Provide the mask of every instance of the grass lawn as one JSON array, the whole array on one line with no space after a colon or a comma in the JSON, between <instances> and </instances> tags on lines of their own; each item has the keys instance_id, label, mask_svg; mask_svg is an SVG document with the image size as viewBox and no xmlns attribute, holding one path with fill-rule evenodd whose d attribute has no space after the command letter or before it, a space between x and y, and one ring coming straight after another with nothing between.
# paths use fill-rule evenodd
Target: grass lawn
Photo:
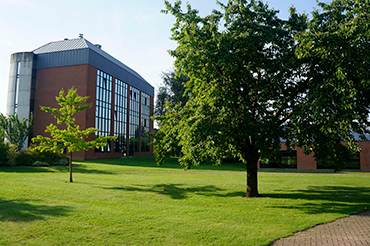
<instances>
[{"instance_id":1,"label":"grass lawn","mask_svg":"<svg viewBox=\"0 0 370 246\"><path fill-rule=\"evenodd\" d=\"M184 172L173 158L162 167L156 167L153 157L142 158L122 159L79 162L74 167L74 183L68 183L68 167L34 168L29 167L7 168L0 168L0 245L267 245L275 240L301 230L345 216L370 209L370 173L315 173L259 171L259 191L265 197L256 199L244 199L246 179L244 168L238 164L226 164L220 167L206 165Z\"/></svg>"}]
</instances>

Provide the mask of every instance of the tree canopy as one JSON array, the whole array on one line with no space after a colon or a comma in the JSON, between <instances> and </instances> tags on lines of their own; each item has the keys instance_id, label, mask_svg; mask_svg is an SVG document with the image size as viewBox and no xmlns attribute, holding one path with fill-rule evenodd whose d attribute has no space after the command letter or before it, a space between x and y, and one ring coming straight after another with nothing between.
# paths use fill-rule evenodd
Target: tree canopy
<instances>
[{"instance_id":1,"label":"tree canopy","mask_svg":"<svg viewBox=\"0 0 370 246\"><path fill-rule=\"evenodd\" d=\"M176 75L176 71L173 69L162 73L162 77L163 85L158 88L157 98L155 108L154 114L160 116L164 115L167 111L165 106L166 102L174 106L179 103L184 106L188 100L188 95L186 95L185 90L186 90L185 85L189 78L189 77L183 74Z\"/></svg>"},{"instance_id":2,"label":"tree canopy","mask_svg":"<svg viewBox=\"0 0 370 246\"><path fill-rule=\"evenodd\" d=\"M171 126L178 124L178 118L175 114L182 109L188 101L189 97L186 90L185 84L189 81L189 77L183 74L178 74L175 69L162 73L163 86L159 86L157 97L154 116L154 118L158 123L161 130L154 135L154 153L159 161L164 156L170 155L177 156L181 155L181 147L178 141L175 140L178 134L176 129ZM173 113L173 116L168 116Z\"/></svg>"},{"instance_id":3,"label":"tree canopy","mask_svg":"<svg viewBox=\"0 0 370 246\"><path fill-rule=\"evenodd\" d=\"M239 159L247 165L247 190L246 197L259 197L257 182L257 167L259 158L273 156L280 148L281 139L286 139L287 148L302 147L306 154L314 152L315 158L324 159L329 154L342 161L339 157L358 150L352 131L362 134L367 132L370 125L368 117L370 103L369 90L369 30L368 26L369 14L369 3L365 0L336 0L329 4L320 3L321 10L314 12L311 20L304 14L299 14L291 7L289 20L283 20L278 17L277 12L259 0L229 0L227 4L218 3L222 9L203 17L187 3L187 11L181 10L181 1L176 1L173 5L165 1L166 9L162 12L172 14L176 19L172 32L172 38L179 45L169 53L176 58L175 65L179 73L186 74L190 79L185 85L190 95L189 100L183 108L175 110L170 108L161 122L165 126L159 129L159 134L169 137L161 144L157 159L160 165L171 152L171 141L178 142L183 156L179 160L186 168L206 162L220 164L223 157L231 155ZM339 143L344 140L349 144L345 147Z\"/></svg>"},{"instance_id":4,"label":"tree canopy","mask_svg":"<svg viewBox=\"0 0 370 246\"><path fill-rule=\"evenodd\" d=\"M61 108L53 108L41 106L41 109L46 112L50 112L56 118L58 126L51 123L46 129L45 132L51 134L51 137L48 137L39 135L31 140L34 142L38 142L40 143L37 147L33 148L42 152L47 150L57 152L57 151L62 152L66 149L70 155L69 168L70 177L69 181L73 183L72 174L72 153L76 151L87 150L91 148L96 148L105 146L109 140L114 140L116 136L108 136L104 137L100 135L93 140L87 141L90 134L98 132L99 130L91 127L84 130L81 130L79 125L75 124L76 119L73 117L75 113L80 112L91 107L91 105L87 103L88 97L81 97L77 95L77 90L72 87L66 95L63 89L59 92L59 97L55 97Z\"/></svg>"}]
</instances>

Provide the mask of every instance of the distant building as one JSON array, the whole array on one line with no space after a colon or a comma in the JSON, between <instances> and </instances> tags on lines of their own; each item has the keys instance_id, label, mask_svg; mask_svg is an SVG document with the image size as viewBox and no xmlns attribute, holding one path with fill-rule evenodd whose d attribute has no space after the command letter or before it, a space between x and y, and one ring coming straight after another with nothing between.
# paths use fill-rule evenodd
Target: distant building
<instances>
[{"instance_id":1,"label":"distant building","mask_svg":"<svg viewBox=\"0 0 370 246\"><path fill-rule=\"evenodd\" d=\"M105 136L116 135L118 139L109 143L103 148L76 153L75 158L82 159L112 158L124 156L143 156L152 155L153 151L149 145L150 139L148 133L153 131L153 122L150 118L154 100L154 88L137 73L104 51L101 45L91 43L81 35L76 39L66 39L46 44L30 52L21 52L12 54L11 59L8 92L7 113L17 112L20 118L34 116L34 135L45 135L46 126L57 121L49 114L40 110L40 106L59 107L55 99L62 87L66 93L71 87L76 88L80 96L89 96L88 102L92 104L91 108L76 114L77 123L83 129L90 127L99 128L98 134ZM96 136L90 136L91 140Z\"/></svg>"},{"instance_id":2,"label":"distant building","mask_svg":"<svg viewBox=\"0 0 370 246\"><path fill-rule=\"evenodd\" d=\"M288 169L295 169L301 171L312 171L329 169L333 169L335 163L328 156L328 162L325 164L319 161L315 161L314 154L305 155L302 148L297 147L292 150L288 151L286 145L283 141L280 145L281 145L281 156L275 158L267 159L267 158L259 160L258 166L259 168ZM357 170L369 172L370 170L370 135L366 135L367 140L361 139L359 135L355 134L355 139L356 139L361 150L361 152L353 156L351 161L345 169L352 170ZM341 144L345 144L344 142Z\"/></svg>"}]
</instances>

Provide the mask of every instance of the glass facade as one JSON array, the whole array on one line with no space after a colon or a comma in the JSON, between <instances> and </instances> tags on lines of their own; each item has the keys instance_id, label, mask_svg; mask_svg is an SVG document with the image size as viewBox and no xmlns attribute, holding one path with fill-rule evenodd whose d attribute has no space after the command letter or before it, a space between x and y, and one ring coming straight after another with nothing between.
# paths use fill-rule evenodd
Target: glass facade
<instances>
[{"instance_id":1,"label":"glass facade","mask_svg":"<svg viewBox=\"0 0 370 246\"><path fill-rule=\"evenodd\" d=\"M139 151L139 133L140 127L139 129L140 109L140 91L134 87L130 87L130 103L129 124L129 131L130 151L129 155L132 155L132 152L136 152Z\"/></svg>"},{"instance_id":2,"label":"glass facade","mask_svg":"<svg viewBox=\"0 0 370 246\"><path fill-rule=\"evenodd\" d=\"M141 151L144 152L148 152L149 150L149 130L150 110L150 96L145 93L142 93L141 106Z\"/></svg>"},{"instance_id":3,"label":"glass facade","mask_svg":"<svg viewBox=\"0 0 370 246\"><path fill-rule=\"evenodd\" d=\"M118 138L115 140L114 149L115 152L121 152L125 154L126 152L126 132L127 110L127 84L120 80L116 79L115 82L115 99L114 122L114 134Z\"/></svg>"},{"instance_id":4,"label":"glass facade","mask_svg":"<svg viewBox=\"0 0 370 246\"><path fill-rule=\"evenodd\" d=\"M111 117L112 95L112 76L109 75L99 70L98 69L97 76L96 101L95 125L95 127L100 130L96 133L103 136L111 136ZM107 145L103 147L95 150L97 152L109 152L111 151L109 142L107 142Z\"/></svg>"},{"instance_id":5,"label":"glass facade","mask_svg":"<svg viewBox=\"0 0 370 246\"><path fill-rule=\"evenodd\" d=\"M122 156L133 156L135 152L150 152L149 141L151 99L150 95L143 93L138 89L129 85L123 81L114 78L110 75L102 71L98 70L97 75L95 126L99 130L96 135L108 136L113 135L118 137L113 144L108 142L106 146L95 150L98 152L111 152L122 153Z\"/></svg>"}]
</instances>

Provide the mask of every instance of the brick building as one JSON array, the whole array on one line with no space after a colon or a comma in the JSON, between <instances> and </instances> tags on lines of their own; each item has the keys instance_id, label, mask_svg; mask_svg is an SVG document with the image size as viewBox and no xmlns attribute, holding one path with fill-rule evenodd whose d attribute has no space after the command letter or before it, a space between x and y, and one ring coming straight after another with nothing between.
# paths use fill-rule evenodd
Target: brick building
<instances>
[{"instance_id":1,"label":"brick building","mask_svg":"<svg viewBox=\"0 0 370 246\"><path fill-rule=\"evenodd\" d=\"M137 73L104 51L101 45L91 43L81 35L76 39L66 39L46 44L30 52L23 52L12 54L11 59L8 93L7 113L17 112L20 118L34 116L34 135L45 135L46 126L56 122L50 113L46 113L40 110L40 106L59 107L55 99L62 87L66 93L71 87L76 88L80 96L89 96L88 102L92 104L91 108L76 114L77 123L83 129L90 127L99 128L99 134L105 136L113 135L118 136L116 141L108 142L104 148L80 152L73 155L78 159L114 158L123 156L147 156L153 153L152 147L148 145L150 141L148 133L153 131L153 122L150 118L154 100L154 88ZM96 136L90 136L91 140Z\"/></svg>"},{"instance_id":2,"label":"brick building","mask_svg":"<svg viewBox=\"0 0 370 246\"><path fill-rule=\"evenodd\" d=\"M259 161L259 168L270 168L295 169L301 171L313 171L326 169L330 169L334 168L333 163L329 160L326 165L315 161L313 153L306 155L304 154L303 149L297 147L291 151L287 151L285 143L281 143L281 157L272 159L263 159ZM352 157L352 160L346 169L351 170L370 171L370 136L367 136L368 140L363 140L358 137L360 136L355 136L357 141L358 141L361 152L356 155Z\"/></svg>"}]
</instances>

